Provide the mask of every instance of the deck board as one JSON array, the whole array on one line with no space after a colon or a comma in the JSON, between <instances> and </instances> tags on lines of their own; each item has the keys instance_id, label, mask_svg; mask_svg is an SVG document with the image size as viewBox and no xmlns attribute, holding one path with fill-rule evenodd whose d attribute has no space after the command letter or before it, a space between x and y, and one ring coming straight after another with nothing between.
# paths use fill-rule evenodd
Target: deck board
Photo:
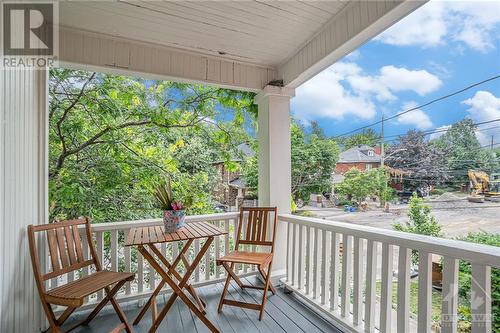
<instances>
[{"instance_id":1,"label":"deck board","mask_svg":"<svg viewBox=\"0 0 500 333\"><path fill-rule=\"evenodd\" d=\"M198 288L199 294L207 303L207 316L222 333L261 333L274 332L281 333L285 332L290 333L299 332L315 333L330 332L335 333L340 331L304 305L293 296L285 294L281 288L277 288L277 294L269 297L265 308L266 313L262 321L258 321L258 311L234 307L225 305L221 314L217 313L218 302L223 288L222 283ZM160 326L157 332L205 333L209 331L199 319L191 313L183 302L177 299L167 316ZM107 332L119 323L117 316L110 310L105 310L106 312L98 316L87 326L77 328L74 332L87 333ZM247 302L257 302L261 300L261 291L252 289L240 290L236 284L231 284L227 298ZM141 322L133 328L136 333L147 333L151 323L151 315L148 311ZM128 305L124 309L130 323L140 311L139 307ZM85 314L77 314L68 321L68 326L83 318ZM158 302L159 310L164 305L169 295L159 297ZM254 284L261 284L256 278L247 278L243 283Z\"/></svg>"}]
</instances>

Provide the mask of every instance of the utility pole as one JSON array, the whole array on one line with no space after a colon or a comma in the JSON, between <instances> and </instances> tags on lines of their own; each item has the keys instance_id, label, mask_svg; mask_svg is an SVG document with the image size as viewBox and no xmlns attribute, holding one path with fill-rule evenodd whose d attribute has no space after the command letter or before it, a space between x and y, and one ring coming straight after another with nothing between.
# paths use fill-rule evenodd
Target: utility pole
<instances>
[{"instance_id":1,"label":"utility pole","mask_svg":"<svg viewBox=\"0 0 500 333\"><path fill-rule=\"evenodd\" d=\"M494 144L494 135L491 135L491 144L490 149L493 150Z\"/></svg>"},{"instance_id":2,"label":"utility pole","mask_svg":"<svg viewBox=\"0 0 500 333\"><path fill-rule=\"evenodd\" d=\"M385 161L384 160L385 156L384 139L384 114L382 114L381 129L381 166L383 169Z\"/></svg>"}]
</instances>

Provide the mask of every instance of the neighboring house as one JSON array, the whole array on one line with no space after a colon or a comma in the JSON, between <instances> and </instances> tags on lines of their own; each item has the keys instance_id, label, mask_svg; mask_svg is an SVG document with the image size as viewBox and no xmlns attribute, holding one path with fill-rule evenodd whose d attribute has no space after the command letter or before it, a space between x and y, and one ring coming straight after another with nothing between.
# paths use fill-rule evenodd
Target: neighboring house
<instances>
[{"instance_id":1,"label":"neighboring house","mask_svg":"<svg viewBox=\"0 0 500 333\"><path fill-rule=\"evenodd\" d=\"M335 173L342 175L350 169L354 167L362 171L367 170L374 168L378 168L381 163L381 157L379 147L373 148L367 145L359 145L342 152L339 156L339 160L336 165Z\"/></svg>"},{"instance_id":2,"label":"neighboring house","mask_svg":"<svg viewBox=\"0 0 500 333\"><path fill-rule=\"evenodd\" d=\"M212 164L217 168L218 180L213 193L214 198L219 203L228 206L228 208L238 206L237 202L238 198L243 199L247 192L248 188L241 176L240 171L229 171L226 167L223 161L218 161ZM242 162L249 158L254 156L255 154L251 147L246 143L242 143L237 148L240 155L232 157L232 162Z\"/></svg>"}]
</instances>

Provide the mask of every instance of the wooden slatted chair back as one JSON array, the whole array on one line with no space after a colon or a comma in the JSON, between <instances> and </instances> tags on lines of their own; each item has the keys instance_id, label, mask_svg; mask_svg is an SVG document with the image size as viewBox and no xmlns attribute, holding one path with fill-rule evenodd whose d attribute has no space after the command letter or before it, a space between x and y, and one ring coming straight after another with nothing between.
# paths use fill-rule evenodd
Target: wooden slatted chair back
<instances>
[{"instance_id":1,"label":"wooden slatted chair back","mask_svg":"<svg viewBox=\"0 0 500 333\"><path fill-rule=\"evenodd\" d=\"M85 267L91 265L95 265L96 270L102 270L93 245L90 221L87 217L81 219L69 220L42 225L33 226L33 225L28 226L28 233L31 258L36 277L44 281ZM40 267L38 253L37 239L40 241L45 241L49 251L49 258L50 266L49 271L43 272ZM85 236L86 240L85 245L79 231L80 225L85 225ZM85 258L85 253L89 253L89 258ZM38 238L40 232L42 237Z\"/></svg>"},{"instance_id":2,"label":"wooden slatted chair back","mask_svg":"<svg viewBox=\"0 0 500 333\"><path fill-rule=\"evenodd\" d=\"M241 207L240 213L236 243L236 250L239 250L239 245L245 245L266 246L271 248L271 252L274 252L275 235L276 231L277 217L277 207Z\"/></svg>"}]
</instances>

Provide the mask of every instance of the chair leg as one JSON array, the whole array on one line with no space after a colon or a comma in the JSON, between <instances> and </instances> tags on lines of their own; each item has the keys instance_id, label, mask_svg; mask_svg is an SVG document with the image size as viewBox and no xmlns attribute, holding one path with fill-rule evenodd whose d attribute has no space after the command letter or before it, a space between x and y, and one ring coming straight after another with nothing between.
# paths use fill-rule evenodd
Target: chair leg
<instances>
[{"instance_id":1,"label":"chair leg","mask_svg":"<svg viewBox=\"0 0 500 333\"><path fill-rule=\"evenodd\" d=\"M111 295L111 302L118 316L125 327L124 328L127 333L132 333L132 329L123 311L117 302L113 295L112 297Z\"/></svg>"},{"instance_id":2,"label":"chair leg","mask_svg":"<svg viewBox=\"0 0 500 333\"><path fill-rule=\"evenodd\" d=\"M270 262L268 266L268 270L266 275L265 284L263 292L263 297L261 305L259 317L259 321L261 321L263 319L265 304L267 300L267 292L269 288L270 282L271 270L272 266L272 262Z\"/></svg>"},{"instance_id":3,"label":"chair leg","mask_svg":"<svg viewBox=\"0 0 500 333\"><path fill-rule=\"evenodd\" d=\"M61 333L64 331L62 331L59 323L51 307L50 303L48 303L43 300L42 299L42 304L48 321L50 326L50 332L57 333Z\"/></svg>"},{"instance_id":4,"label":"chair leg","mask_svg":"<svg viewBox=\"0 0 500 333\"><path fill-rule=\"evenodd\" d=\"M263 269L259 266L258 268L261 275L265 283L266 279L266 275L267 276ZM273 294L274 296L276 293L276 291L274 287L270 281L269 286L269 288Z\"/></svg>"},{"instance_id":5,"label":"chair leg","mask_svg":"<svg viewBox=\"0 0 500 333\"><path fill-rule=\"evenodd\" d=\"M227 293L231 278L231 273L228 271L227 266L228 265L223 265L225 268L228 274L220 300L218 307L218 313L222 312L223 302ZM234 264L231 264L230 268L232 272L232 270L234 266Z\"/></svg>"},{"instance_id":6,"label":"chair leg","mask_svg":"<svg viewBox=\"0 0 500 333\"><path fill-rule=\"evenodd\" d=\"M89 315L81 324L86 325L90 323L100 311L110 300L119 290L125 283L127 281L121 281L116 284L110 291L106 291L106 296L94 309Z\"/></svg>"}]
</instances>

